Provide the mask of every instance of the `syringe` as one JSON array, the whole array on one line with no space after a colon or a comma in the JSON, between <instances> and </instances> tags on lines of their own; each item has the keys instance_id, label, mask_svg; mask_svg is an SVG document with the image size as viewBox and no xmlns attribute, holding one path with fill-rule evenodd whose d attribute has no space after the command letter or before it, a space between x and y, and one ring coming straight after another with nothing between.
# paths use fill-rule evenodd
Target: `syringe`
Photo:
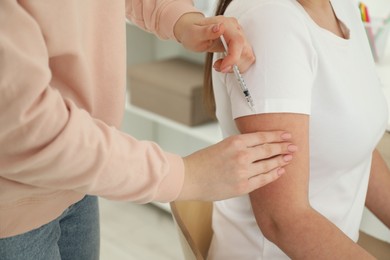
<instances>
[{"instance_id":1,"label":"syringe","mask_svg":"<svg viewBox=\"0 0 390 260\"><path fill-rule=\"evenodd\" d=\"M254 105L253 100L247 87L243 77L242 76L236 64L234 64L233 67L233 71L236 78L240 86L246 100L249 106L254 113L256 113ZM225 55L227 55L228 51L228 49L227 44L223 35L221 35L220 38L225 50Z\"/></svg>"}]
</instances>

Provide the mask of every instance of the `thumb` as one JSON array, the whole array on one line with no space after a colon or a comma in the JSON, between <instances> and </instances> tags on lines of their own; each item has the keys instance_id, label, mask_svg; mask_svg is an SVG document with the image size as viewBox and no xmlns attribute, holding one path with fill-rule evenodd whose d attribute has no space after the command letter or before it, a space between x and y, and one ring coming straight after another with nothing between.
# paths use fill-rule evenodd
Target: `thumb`
<instances>
[{"instance_id":1,"label":"thumb","mask_svg":"<svg viewBox=\"0 0 390 260\"><path fill-rule=\"evenodd\" d=\"M202 52L206 51L208 52L223 51L223 47L221 42L220 42L219 38L222 34L224 30L222 24L196 24L191 27L190 31L187 32L185 39L182 40L182 44L188 47L193 50Z\"/></svg>"}]
</instances>

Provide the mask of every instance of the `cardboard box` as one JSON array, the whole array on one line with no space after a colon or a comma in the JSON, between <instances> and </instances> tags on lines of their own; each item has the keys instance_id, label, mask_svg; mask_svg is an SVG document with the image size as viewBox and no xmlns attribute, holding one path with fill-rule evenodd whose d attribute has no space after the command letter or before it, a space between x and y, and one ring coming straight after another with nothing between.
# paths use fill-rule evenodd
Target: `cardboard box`
<instances>
[{"instance_id":1,"label":"cardboard box","mask_svg":"<svg viewBox=\"0 0 390 260\"><path fill-rule=\"evenodd\" d=\"M148 63L131 66L128 70L128 78L130 90L130 102L134 105L171 119L189 126L195 126L213 120L211 116L207 113L203 103L203 66L180 58L172 58Z\"/></svg>"}]
</instances>

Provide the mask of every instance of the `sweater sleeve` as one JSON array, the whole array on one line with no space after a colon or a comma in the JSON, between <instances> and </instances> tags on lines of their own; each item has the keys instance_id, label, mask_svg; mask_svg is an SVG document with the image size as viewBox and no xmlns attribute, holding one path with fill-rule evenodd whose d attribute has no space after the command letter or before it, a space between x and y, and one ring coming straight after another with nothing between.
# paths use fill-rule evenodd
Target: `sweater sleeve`
<instances>
[{"instance_id":1,"label":"sweater sleeve","mask_svg":"<svg viewBox=\"0 0 390 260\"><path fill-rule=\"evenodd\" d=\"M193 0L126 0L126 15L128 19L138 26L145 30L155 34L162 39L176 39L173 32L174 26L177 21L184 13L195 12L201 12L193 6Z\"/></svg>"},{"instance_id":2,"label":"sweater sleeve","mask_svg":"<svg viewBox=\"0 0 390 260\"><path fill-rule=\"evenodd\" d=\"M66 98L55 88L51 86L51 74L48 51L45 40L38 24L16 1L5 0L0 2L0 174L1 178L24 184L56 190L73 190L83 193L97 195L116 200L127 200L143 203L153 200L162 201L171 201L176 199L182 188L184 176L184 167L182 158L176 155L163 152L155 143L139 141L100 120L91 117L90 113L80 108L71 100Z\"/></svg>"}]
</instances>

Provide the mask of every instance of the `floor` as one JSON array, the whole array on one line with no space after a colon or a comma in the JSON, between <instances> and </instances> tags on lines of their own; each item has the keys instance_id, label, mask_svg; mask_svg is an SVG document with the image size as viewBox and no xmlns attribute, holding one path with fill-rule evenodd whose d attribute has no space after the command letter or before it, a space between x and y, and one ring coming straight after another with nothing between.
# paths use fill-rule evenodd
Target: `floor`
<instances>
[{"instance_id":1,"label":"floor","mask_svg":"<svg viewBox=\"0 0 390 260\"><path fill-rule=\"evenodd\" d=\"M151 204L145 205L139 205L128 202L116 202L100 199L101 225L101 260L183 260L180 244L171 215L165 211Z\"/></svg>"}]
</instances>

